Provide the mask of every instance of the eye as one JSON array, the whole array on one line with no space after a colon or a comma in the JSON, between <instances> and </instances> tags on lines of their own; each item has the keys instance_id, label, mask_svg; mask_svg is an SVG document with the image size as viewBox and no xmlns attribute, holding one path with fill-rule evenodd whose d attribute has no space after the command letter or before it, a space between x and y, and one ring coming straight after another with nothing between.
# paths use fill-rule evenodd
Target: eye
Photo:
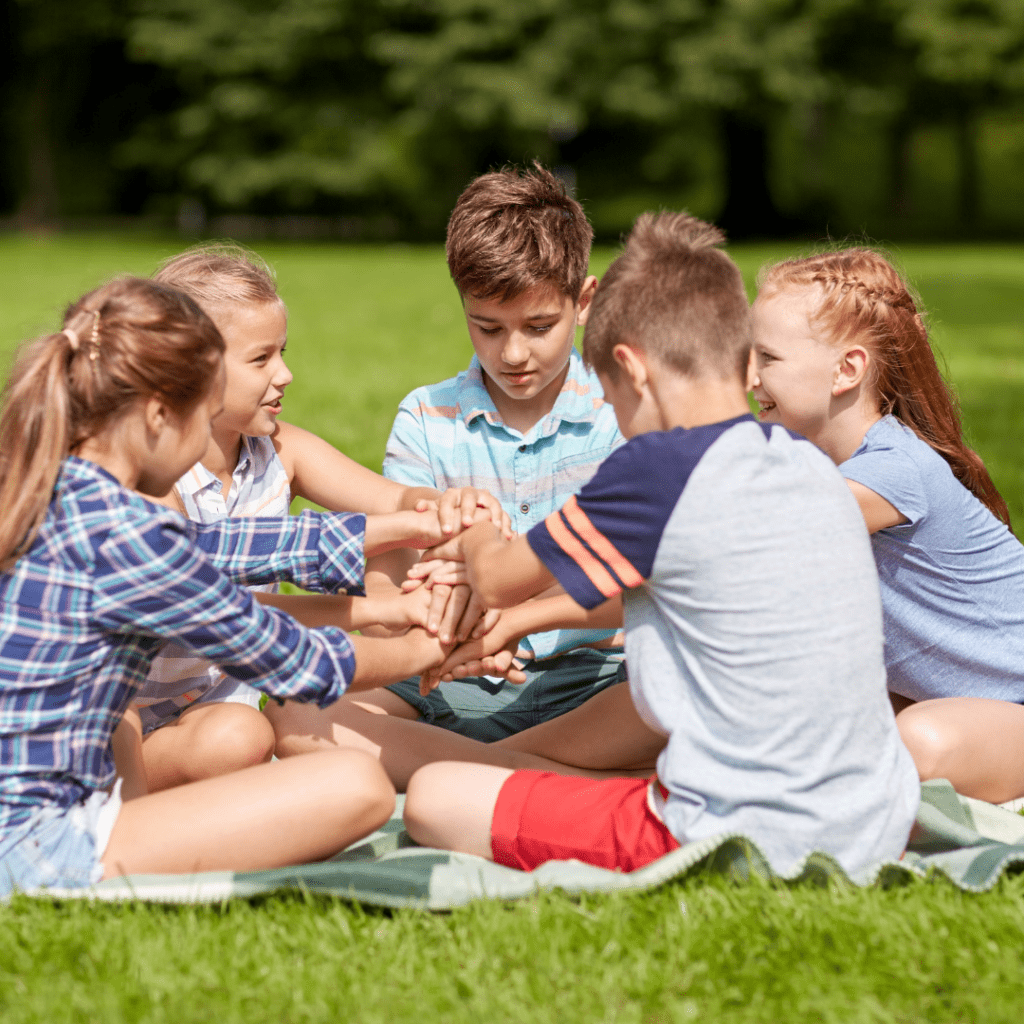
<instances>
[{"instance_id":1,"label":"eye","mask_svg":"<svg viewBox=\"0 0 1024 1024\"><path fill-rule=\"evenodd\" d=\"M538 325L531 325L531 330L535 333L544 333L549 331L555 325L551 324L542 324Z\"/></svg>"},{"instance_id":2,"label":"eye","mask_svg":"<svg viewBox=\"0 0 1024 1024\"><path fill-rule=\"evenodd\" d=\"M500 327L491 327L489 328L478 325L478 330L483 334L487 336L491 336L495 335L499 333L501 329Z\"/></svg>"},{"instance_id":3,"label":"eye","mask_svg":"<svg viewBox=\"0 0 1024 1024\"><path fill-rule=\"evenodd\" d=\"M771 354L762 350L758 353L758 357L762 364L766 364L770 362L775 360L775 357Z\"/></svg>"}]
</instances>

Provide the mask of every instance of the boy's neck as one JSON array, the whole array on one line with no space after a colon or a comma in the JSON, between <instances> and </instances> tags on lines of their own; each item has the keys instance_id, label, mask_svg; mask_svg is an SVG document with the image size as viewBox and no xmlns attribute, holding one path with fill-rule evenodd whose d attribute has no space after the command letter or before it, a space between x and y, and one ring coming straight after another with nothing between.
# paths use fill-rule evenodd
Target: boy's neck
<instances>
[{"instance_id":1,"label":"boy's neck","mask_svg":"<svg viewBox=\"0 0 1024 1024\"><path fill-rule=\"evenodd\" d=\"M234 471L238 463L241 451L242 437L238 431L219 432L214 428L206 451L201 460L202 465L222 482L222 493L225 497L229 494Z\"/></svg>"},{"instance_id":2,"label":"boy's neck","mask_svg":"<svg viewBox=\"0 0 1024 1024\"><path fill-rule=\"evenodd\" d=\"M504 425L525 435L539 422L553 410L568 374L569 366L568 361L563 370L538 394L528 399L522 400L511 398L494 382L486 372L482 372L484 385L500 416Z\"/></svg>"},{"instance_id":3,"label":"boy's neck","mask_svg":"<svg viewBox=\"0 0 1024 1024\"><path fill-rule=\"evenodd\" d=\"M692 378L679 373L660 374L657 380L652 382L652 391L663 425L661 429L670 430L676 427L687 429L725 421L750 413L743 381L714 378Z\"/></svg>"}]
</instances>

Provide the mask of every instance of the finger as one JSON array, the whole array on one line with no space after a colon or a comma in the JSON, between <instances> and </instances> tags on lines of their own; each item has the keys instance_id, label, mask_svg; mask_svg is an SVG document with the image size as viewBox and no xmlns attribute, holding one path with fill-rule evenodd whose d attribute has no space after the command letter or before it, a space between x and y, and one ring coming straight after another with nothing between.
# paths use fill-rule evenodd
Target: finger
<instances>
[{"instance_id":1,"label":"finger","mask_svg":"<svg viewBox=\"0 0 1024 1024\"><path fill-rule=\"evenodd\" d=\"M461 504L461 523L464 528L473 525L477 506L480 501L480 492L475 488L468 487L463 489Z\"/></svg>"},{"instance_id":2,"label":"finger","mask_svg":"<svg viewBox=\"0 0 1024 1024\"><path fill-rule=\"evenodd\" d=\"M431 600L427 617L427 631L436 635L440 628L443 615L453 589L443 585L439 585L431 589Z\"/></svg>"},{"instance_id":3,"label":"finger","mask_svg":"<svg viewBox=\"0 0 1024 1024\"><path fill-rule=\"evenodd\" d=\"M455 630L470 599L470 589L464 585L450 588L451 595L449 599L442 618L438 634L442 643L451 643L455 636Z\"/></svg>"},{"instance_id":4,"label":"finger","mask_svg":"<svg viewBox=\"0 0 1024 1024\"><path fill-rule=\"evenodd\" d=\"M472 632L470 639L477 640L492 630L500 619L501 613L499 609L487 609L480 618Z\"/></svg>"},{"instance_id":5,"label":"finger","mask_svg":"<svg viewBox=\"0 0 1024 1024\"><path fill-rule=\"evenodd\" d=\"M447 489L442 495L438 503L438 518L442 534L446 536L452 535L461 519L461 489Z\"/></svg>"},{"instance_id":6,"label":"finger","mask_svg":"<svg viewBox=\"0 0 1024 1024\"><path fill-rule=\"evenodd\" d=\"M458 623L456 634L456 639L460 642L466 641L486 610L476 594L470 592L466 605Z\"/></svg>"}]
</instances>

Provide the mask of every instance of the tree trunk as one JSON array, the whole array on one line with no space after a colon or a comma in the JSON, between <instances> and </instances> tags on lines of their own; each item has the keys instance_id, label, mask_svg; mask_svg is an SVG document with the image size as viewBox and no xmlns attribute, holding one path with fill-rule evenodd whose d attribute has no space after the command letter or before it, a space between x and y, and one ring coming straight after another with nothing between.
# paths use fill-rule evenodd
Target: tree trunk
<instances>
[{"instance_id":1,"label":"tree trunk","mask_svg":"<svg viewBox=\"0 0 1024 1024\"><path fill-rule=\"evenodd\" d=\"M912 125L907 115L901 115L889 128L887 141L888 155L888 206L890 214L899 225L904 224L911 213L910 188L910 169L912 134Z\"/></svg>"},{"instance_id":2,"label":"tree trunk","mask_svg":"<svg viewBox=\"0 0 1024 1024\"><path fill-rule=\"evenodd\" d=\"M16 218L22 230L38 231L53 228L58 213L59 199L52 132L53 71L51 61L40 57L28 82L20 115L21 149L25 156L21 179L22 183Z\"/></svg>"},{"instance_id":3,"label":"tree trunk","mask_svg":"<svg viewBox=\"0 0 1024 1024\"><path fill-rule=\"evenodd\" d=\"M785 231L787 225L775 206L768 184L768 133L764 123L749 116L734 112L725 112L722 122L722 135L725 159L726 201L717 221L732 239L775 236Z\"/></svg>"},{"instance_id":4,"label":"tree trunk","mask_svg":"<svg viewBox=\"0 0 1024 1024\"><path fill-rule=\"evenodd\" d=\"M972 233L977 230L979 213L980 176L977 137L977 124L976 111L966 106L958 111L956 122L956 143L958 162L958 211L960 226L965 233Z\"/></svg>"}]
</instances>

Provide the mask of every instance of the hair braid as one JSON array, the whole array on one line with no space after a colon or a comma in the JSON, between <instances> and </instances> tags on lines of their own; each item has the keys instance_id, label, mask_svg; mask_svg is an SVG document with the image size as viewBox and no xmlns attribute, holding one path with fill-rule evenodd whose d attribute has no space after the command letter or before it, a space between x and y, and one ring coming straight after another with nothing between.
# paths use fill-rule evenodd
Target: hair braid
<instances>
[{"instance_id":1,"label":"hair braid","mask_svg":"<svg viewBox=\"0 0 1024 1024\"><path fill-rule=\"evenodd\" d=\"M895 415L947 461L957 479L1009 527L1009 511L979 456L964 443L958 398L939 371L929 340L926 324L909 286L894 267L877 252L864 248L852 248L779 263L761 272L759 284L765 291L796 287L817 288L823 296L811 320L825 330L838 344L854 338L862 339L872 352L873 371L868 384L875 389L882 413Z\"/></svg>"}]
</instances>

